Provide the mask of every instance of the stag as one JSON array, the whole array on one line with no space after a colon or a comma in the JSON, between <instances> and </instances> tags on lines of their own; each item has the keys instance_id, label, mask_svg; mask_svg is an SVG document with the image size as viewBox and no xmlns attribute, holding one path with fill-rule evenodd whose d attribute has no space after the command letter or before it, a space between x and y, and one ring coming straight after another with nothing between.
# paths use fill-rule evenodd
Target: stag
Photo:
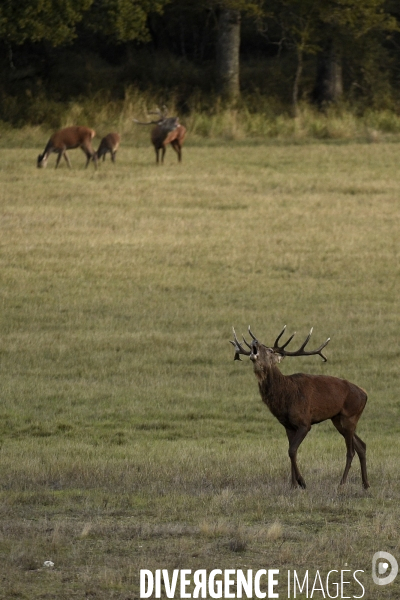
<instances>
[{"instance_id":1,"label":"stag","mask_svg":"<svg viewBox=\"0 0 400 600\"><path fill-rule=\"evenodd\" d=\"M116 158L116 154L120 144L121 137L118 133L114 132L108 134L104 137L102 139L99 146L98 150L96 151L96 155L97 159L103 158L104 162L107 153L110 153L112 162L115 163Z\"/></svg>"},{"instance_id":2,"label":"stag","mask_svg":"<svg viewBox=\"0 0 400 600\"><path fill-rule=\"evenodd\" d=\"M297 465L297 450L313 425L329 419L344 438L347 451L345 468L340 484L345 485L355 452L360 459L362 482L365 489L369 487L366 464L366 445L355 433L358 421L366 405L367 395L365 391L349 381L332 376L297 373L286 376L279 371L278 364L287 356L305 356L318 355L325 361L327 360L322 351L331 339L329 338L315 350L307 352L306 347L311 337L312 329L303 343L297 351L289 351L285 349L296 334L292 334L286 342L279 346L279 342L285 331L286 325L277 337L273 346L268 347L259 342L248 327L252 339L249 344L243 336L243 341L248 350L238 340L234 329L234 341L230 341L235 348L234 360L241 360L240 355L248 356L252 362L257 380L262 401L267 405L271 412L285 428L289 444L289 455L291 462L291 479L292 487L307 487Z\"/></svg>"},{"instance_id":3,"label":"stag","mask_svg":"<svg viewBox=\"0 0 400 600\"><path fill-rule=\"evenodd\" d=\"M151 140L155 150L156 156L156 164L159 164L160 160L159 154L161 150L161 164L163 164L167 145L170 144L177 154L178 162L181 162L182 158L182 147L186 134L186 129L179 121L179 117L167 117L167 111L164 105L162 112L159 108L156 112L151 112L148 114L157 114L159 119L147 122L141 122L135 119L134 120L137 124L144 125L155 125L151 132Z\"/></svg>"},{"instance_id":4,"label":"stag","mask_svg":"<svg viewBox=\"0 0 400 600\"><path fill-rule=\"evenodd\" d=\"M57 153L57 158L55 168L57 168L62 156L63 156L69 168L72 168L66 151L70 149L81 148L85 154L87 159L85 167L86 169L91 159L95 162L95 169L97 166L97 156L92 147L92 140L95 135L95 130L86 127L72 126L59 130L52 134L45 148L43 153L38 156L37 163L37 167L41 168L46 167L50 153Z\"/></svg>"}]
</instances>

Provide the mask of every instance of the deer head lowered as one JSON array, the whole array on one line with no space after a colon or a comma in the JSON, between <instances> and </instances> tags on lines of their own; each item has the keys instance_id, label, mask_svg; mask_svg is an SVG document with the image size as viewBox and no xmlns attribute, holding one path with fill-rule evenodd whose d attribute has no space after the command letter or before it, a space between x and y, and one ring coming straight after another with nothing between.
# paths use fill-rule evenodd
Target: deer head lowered
<instances>
[{"instance_id":1,"label":"deer head lowered","mask_svg":"<svg viewBox=\"0 0 400 600\"><path fill-rule=\"evenodd\" d=\"M86 168L92 159L97 169L97 156L92 147L92 140L95 135L95 130L86 127L76 126L72 126L60 130L53 133L46 146L43 153L38 156L37 163L37 167L42 168L47 166L47 163L50 153L57 153L56 169L63 155L69 168L72 168L66 151L70 149L81 148L87 157Z\"/></svg>"},{"instance_id":2,"label":"deer head lowered","mask_svg":"<svg viewBox=\"0 0 400 600\"><path fill-rule=\"evenodd\" d=\"M366 445L355 433L358 421L366 405L367 395L365 391L349 381L331 376L298 373L286 376L279 370L278 365L285 356L300 356L319 355L325 361L327 360L322 351L331 339L329 338L315 350L309 352L305 349L311 337L312 329L303 343L297 351L287 351L286 348L296 334L291 335L286 342L279 346L279 342L285 331L286 325L279 334L272 347L268 347L259 342L248 327L252 340L249 344L243 336L243 342L247 349L238 340L234 329L234 341L230 341L235 348L234 360L241 360L240 355L249 356L253 364L262 400L268 407L272 413L285 428L289 443L289 455L291 462L291 478L292 486L305 488L306 485L297 465L297 451L300 445L314 424L330 419L338 431L345 438L347 452L345 469L340 483L345 484L355 452L360 459L362 482L365 489L369 487L366 464Z\"/></svg>"}]
</instances>

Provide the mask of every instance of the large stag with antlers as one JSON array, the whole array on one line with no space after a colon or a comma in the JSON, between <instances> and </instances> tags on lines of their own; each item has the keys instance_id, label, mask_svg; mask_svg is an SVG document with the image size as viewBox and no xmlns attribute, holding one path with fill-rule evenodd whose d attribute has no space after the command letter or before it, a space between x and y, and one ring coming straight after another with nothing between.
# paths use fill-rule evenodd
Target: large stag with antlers
<instances>
[{"instance_id":1,"label":"large stag with antlers","mask_svg":"<svg viewBox=\"0 0 400 600\"><path fill-rule=\"evenodd\" d=\"M159 155L161 150L161 164L163 164L167 145L170 144L177 154L179 163L182 159L182 147L186 134L186 128L179 122L179 117L167 117L167 111L165 105L162 110L158 109L154 112L149 112L149 114L157 114L159 119L147 122L141 122L135 119L134 120L137 124L144 125L156 125L151 131L151 140L155 150L156 156L156 164L159 164Z\"/></svg>"},{"instance_id":2,"label":"large stag with antlers","mask_svg":"<svg viewBox=\"0 0 400 600\"><path fill-rule=\"evenodd\" d=\"M289 443L289 455L291 462L291 478L292 486L305 488L306 485L297 465L297 452L300 445L314 424L330 419L346 442L347 453L345 469L340 483L345 485L354 454L357 453L360 461L362 481L364 488L369 488L366 464L366 445L355 433L358 421L366 405L367 395L365 391L349 381L331 376L298 373L286 376L282 374L277 366L285 356L304 356L319 355L325 361L327 360L322 351L331 339L329 338L315 350L309 352L305 349L311 337L312 329L306 339L297 351L287 351L286 348L296 334L292 334L286 342L279 346L279 342L285 331L285 325L272 347L268 347L259 342L248 327L252 340L250 344L242 337L247 349L238 340L234 329L234 341L230 341L236 349L234 360L241 360L240 355L249 356L253 364L262 400L268 407L272 413L285 428Z\"/></svg>"}]
</instances>

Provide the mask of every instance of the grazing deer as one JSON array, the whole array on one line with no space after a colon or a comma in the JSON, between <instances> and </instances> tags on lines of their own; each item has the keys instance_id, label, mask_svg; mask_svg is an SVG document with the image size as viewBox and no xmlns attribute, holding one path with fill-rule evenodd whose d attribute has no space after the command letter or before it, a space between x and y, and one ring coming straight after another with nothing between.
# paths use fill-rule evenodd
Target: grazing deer
<instances>
[{"instance_id":1,"label":"grazing deer","mask_svg":"<svg viewBox=\"0 0 400 600\"><path fill-rule=\"evenodd\" d=\"M72 126L60 130L54 133L50 138L43 153L38 156L37 163L37 167L42 168L46 167L49 156L53 152L58 154L55 168L59 167L58 166L61 158L63 155L69 168L72 168L66 151L70 149L81 148L87 157L86 169L91 159L95 162L95 169L97 166L97 156L93 149L91 141L95 135L95 130L86 127Z\"/></svg>"},{"instance_id":2,"label":"grazing deer","mask_svg":"<svg viewBox=\"0 0 400 600\"><path fill-rule=\"evenodd\" d=\"M241 360L240 355L248 355L253 364L262 400L268 407L272 413L285 428L289 443L289 455L291 462L291 476L292 486L305 488L306 484L298 468L296 459L298 448L314 424L330 419L346 442L347 456L345 468L340 484L345 484L355 451L360 459L362 482L365 489L369 487L366 464L366 445L355 433L358 421L366 405L367 395L365 391L349 381L331 376L298 373L286 376L281 373L277 366L285 356L295 356L318 355L326 362L327 358L321 352L331 339L329 338L315 350L306 352L305 348L311 336L312 329L304 342L297 351L290 352L285 349L296 334L292 334L282 346L277 345L287 326L285 326L271 348L261 344L249 330L252 340L249 345L243 336L243 341L250 350L245 349L238 340L234 329L234 341L230 341L236 349L234 360Z\"/></svg>"},{"instance_id":3,"label":"grazing deer","mask_svg":"<svg viewBox=\"0 0 400 600\"><path fill-rule=\"evenodd\" d=\"M108 152L110 153L112 162L115 163L116 158L116 154L120 144L121 137L118 133L114 132L115 133L110 133L103 137L101 141L98 149L96 153L97 159L103 158L103 162L104 161Z\"/></svg>"},{"instance_id":4,"label":"grazing deer","mask_svg":"<svg viewBox=\"0 0 400 600\"><path fill-rule=\"evenodd\" d=\"M144 125L149 125L153 124L157 125L151 130L151 140L154 146L156 155L156 164L159 164L159 154L161 150L161 164L163 164L167 145L170 144L177 154L179 163L182 159L182 147L186 134L186 129L179 121L178 117L171 117L167 118L167 112L165 106L162 111L158 110L148 114L157 114L160 118L157 120L144 123L133 119L137 124Z\"/></svg>"}]
</instances>

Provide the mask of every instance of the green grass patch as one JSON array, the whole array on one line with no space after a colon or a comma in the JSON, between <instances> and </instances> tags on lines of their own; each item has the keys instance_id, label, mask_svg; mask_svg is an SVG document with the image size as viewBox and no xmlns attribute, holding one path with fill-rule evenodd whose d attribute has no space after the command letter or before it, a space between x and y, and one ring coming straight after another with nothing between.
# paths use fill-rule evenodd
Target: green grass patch
<instances>
[{"instance_id":1,"label":"green grass patch","mask_svg":"<svg viewBox=\"0 0 400 600\"><path fill-rule=\"evenodd\" d=\"M400 583L377 589L370 575L372 553L382 549L399 556L398 534L400 486L398 474L399 440L399 295L400 289L398 224L400 181L396 143L276 143L244 140L236 143L201 142L200 137L188 138L181 166L169 148L164 167L156 167L146 131L135 141L128 132L113 166L109 160L85 171L82 152L70 151L73 169L54 169L54 157L46 170L37 170L34 161L48 139L36 132L30 143L0 149L0 359L1 379L0 432L0 558L2 569L1 598L138 598L140 568L237 569L341 569L346 564L364 571L365 598L396 598ZM364 492L356 460L345 488L337 489L345 462L345 444L330 423L315 426L299 450L299 463L308 485L306 492L290 490L286 433L261 403L250 363L233 363L232 324L240 334L249 324L263 343L271 344L285 323L302 338L313 324L316 344L331 336L325 364L314 357L287 359L281 365L285 373L302 371L348 378L367 390L369 399L358 429L366 443L371 489ZM53 570L42 567L45 559L55 562Z\"/></svg>"}]
</instances>

